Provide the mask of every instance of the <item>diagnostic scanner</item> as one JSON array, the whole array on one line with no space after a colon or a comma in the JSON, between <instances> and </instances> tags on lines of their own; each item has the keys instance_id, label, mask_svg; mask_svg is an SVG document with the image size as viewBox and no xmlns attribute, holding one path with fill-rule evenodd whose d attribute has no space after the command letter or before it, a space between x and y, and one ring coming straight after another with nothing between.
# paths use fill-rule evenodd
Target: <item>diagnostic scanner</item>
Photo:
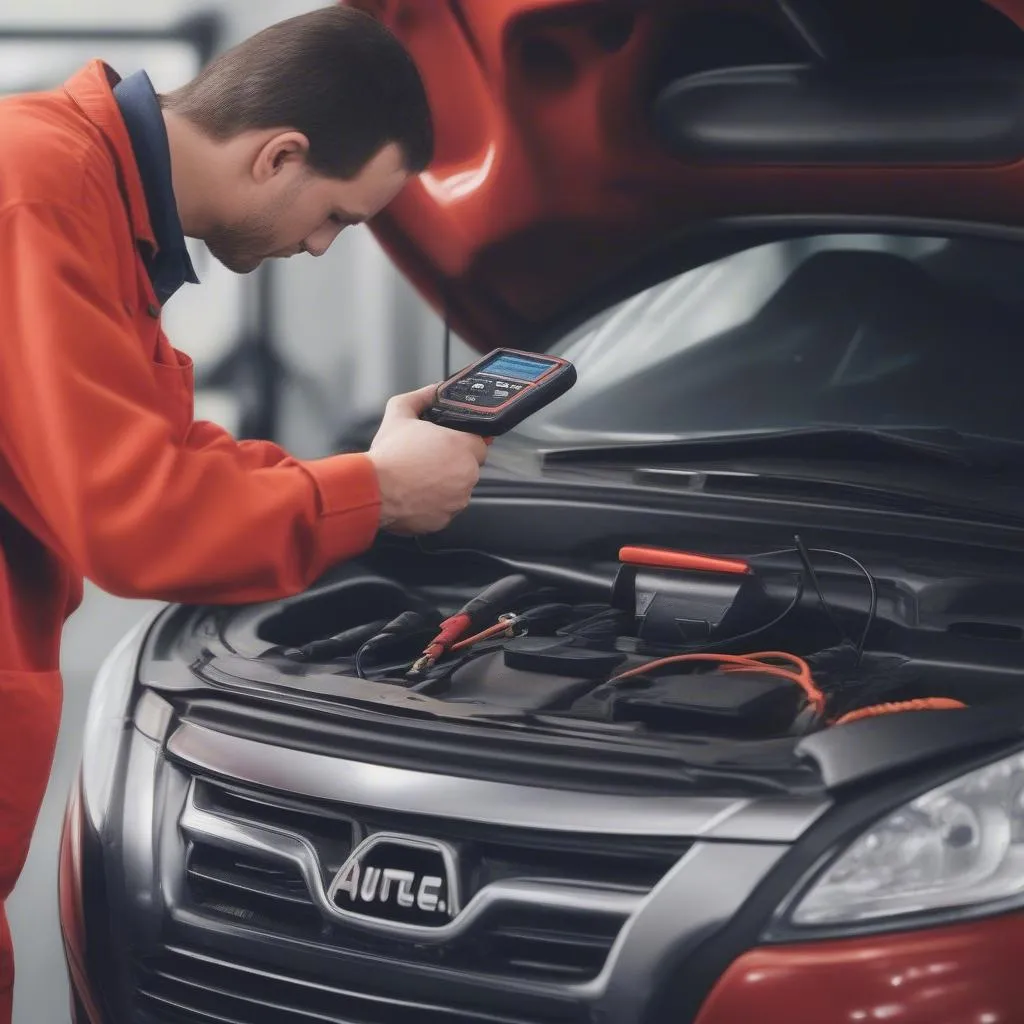
<instances>
[{"instance_id":1,"label":"diagnostic scanner","mask_svg":"<svg viewBox=\"0 0 1024 1024\"><path fill-rule=\"evenodd\" d=\"M503 434L570 389L576 383L576 370L571 362L556 356L499 348L457 373L438 387L433 405L424 413L423 418L440 425L489 438Z\"/></svg>"}]
</instances>

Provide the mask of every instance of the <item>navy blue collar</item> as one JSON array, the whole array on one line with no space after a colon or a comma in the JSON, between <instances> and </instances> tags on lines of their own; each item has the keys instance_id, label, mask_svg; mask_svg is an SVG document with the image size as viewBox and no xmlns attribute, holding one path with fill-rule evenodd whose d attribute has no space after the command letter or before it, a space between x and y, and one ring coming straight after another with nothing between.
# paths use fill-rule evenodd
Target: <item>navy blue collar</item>
<instances>
[{"instance_id":1,"label":"navy blue collar","mask_svg":"<svg viewBox=\"0 0 1024 1024\"><path fill-rule=\"evenodd\" d=\"M173 190L169 145L162 113L157 95L145 71L139 71L118 82L113 91L127 129L146 198L152 228L157 245L157 252L143 252L151 282L158 299L162 306L185 282L198 283L198 278L188 253Z\"/></svg>"}]
</instances>

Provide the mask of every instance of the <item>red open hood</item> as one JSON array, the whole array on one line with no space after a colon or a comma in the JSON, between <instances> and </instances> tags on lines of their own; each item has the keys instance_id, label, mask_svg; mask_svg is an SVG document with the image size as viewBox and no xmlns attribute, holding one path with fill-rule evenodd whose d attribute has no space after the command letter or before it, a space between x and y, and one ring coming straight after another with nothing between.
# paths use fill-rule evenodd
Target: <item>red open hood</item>
<instances>
[{"instance_id":1,"label":"red open hood","mask_svg":"<svg viewBox=\"0 0 1024 1024\"><path fill-rule=\"evenodd\" d=\"M502 343L535 348L546 330L579 316L631 274L643 274L670 243L678 255L690 245L693 261L787 230L839 227L862 217L925 231L927 222L948 221L1024 229L1024 0L705 0L349 0L383 20L407 44L423 75L436 120L436 159L372 225L391 257L460 335L480 349Z\"/></svg>"}]
</instances>

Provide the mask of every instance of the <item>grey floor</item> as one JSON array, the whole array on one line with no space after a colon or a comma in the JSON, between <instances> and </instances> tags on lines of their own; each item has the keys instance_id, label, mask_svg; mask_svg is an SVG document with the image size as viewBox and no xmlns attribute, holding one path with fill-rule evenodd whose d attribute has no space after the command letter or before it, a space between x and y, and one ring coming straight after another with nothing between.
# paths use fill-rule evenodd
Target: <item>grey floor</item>
<instances>
[{"instance_id":1,"label":"grey floor","mask_svg":"<svg viewBox=\"0 0 1024 1024\"><path fill-rule=\"evenodd\" d=\"M56 887L58 842L65 801L80 753L82 727L94 673L115 642L154 605L149 603L121 601L90 588L81 608L72 617L65 630L62 659L65 688L64 712L53 771L26 867L7 907L14 939L16 971L14 1024L69 1024L67 983L59 930Z\"/></svg>"}]
</instances>

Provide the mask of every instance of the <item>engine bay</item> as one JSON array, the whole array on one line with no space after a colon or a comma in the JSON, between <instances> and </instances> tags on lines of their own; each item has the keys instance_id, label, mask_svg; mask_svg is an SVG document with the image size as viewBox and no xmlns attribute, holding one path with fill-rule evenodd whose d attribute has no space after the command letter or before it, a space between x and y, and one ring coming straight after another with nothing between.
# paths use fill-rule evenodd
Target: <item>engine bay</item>
<instances>
[{"instance_id":1,"label":"engine bay","mask_svg":"<svg viewBox=\"0 0 1024 1024\"><path fill-rule=\"evenodd\" d=\"M798 536L791 547L741 555L638 546L621 547L616 561L593 562L584 568L520 562L477 551L429 551L423 547L381 547L364 563L342 567L311 592L234 617L221 636L230 653L298 683L305 677L366 681L374 693L389 692L507 720L558 722L653 738L702 737L751 742L801 737L868 717L930 709L956 711L1015 693L1023 671L1024 583L969 574L940 577L923 567L867 565L848 552L805 545Z\"/></svg>"}]
</instances>

